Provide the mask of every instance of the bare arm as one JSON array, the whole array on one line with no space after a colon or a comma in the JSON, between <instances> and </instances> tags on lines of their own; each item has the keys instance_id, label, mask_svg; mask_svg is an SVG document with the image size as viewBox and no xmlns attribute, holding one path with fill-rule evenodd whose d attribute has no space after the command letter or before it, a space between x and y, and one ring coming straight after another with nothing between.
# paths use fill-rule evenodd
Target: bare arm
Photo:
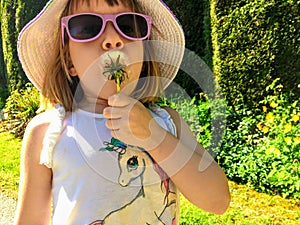
<instances>
[{"instance_id":1,"label":"bare arm","mask_svg":"<svg viewBox=\"0 0 300 225\"><path fill-rule=\"evenodd\" d=\"M42 141L48 127L48 123L37 124L31 123L27 128L23 140L23 144L21 154L21 159L20 180L18 202L14 225L30 224L41 225L50 224L51 210L51 192L52 170L43 165L40 165L40 155L42 147Z\"/></svg>"},{"instance_id":2,"label":"bare arm","mask_svg":"<svg viewBox=\"0 0 300 225\"><path fill-rule=\"evenodd\" d=\"M219 214L224 213L227 209L230 201L230 197L227 178L221 168L197 141L194 137L186 123L181 118L175 110L167 109L174 121L178 132L178 139L167 132L164 139L158 147L149 152L160 164L163 169L170 175L172 180L176 185L184 196L192 203L201 208L212 213Z\"/></svg>"}]
</instances>

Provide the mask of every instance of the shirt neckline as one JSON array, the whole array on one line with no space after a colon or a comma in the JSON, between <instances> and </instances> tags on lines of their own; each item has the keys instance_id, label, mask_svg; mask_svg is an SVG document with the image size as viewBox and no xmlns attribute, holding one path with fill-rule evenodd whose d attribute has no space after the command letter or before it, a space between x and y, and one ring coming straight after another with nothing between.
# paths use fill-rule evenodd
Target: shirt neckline
<instances>
[{"instance_id":1,"label":"shirt neckline","mask_svg":"<svg viewBox=\"0 0 300 225\"><path fill-rule=\"evenodd\" d=\"M81 114L88 115L86 116L93 117L99 119L104 119L105 117L104 118L103 114L91 112L78 108L77 110L76 108L76 112L80 113Z\"/></svg>"}]
</instances>

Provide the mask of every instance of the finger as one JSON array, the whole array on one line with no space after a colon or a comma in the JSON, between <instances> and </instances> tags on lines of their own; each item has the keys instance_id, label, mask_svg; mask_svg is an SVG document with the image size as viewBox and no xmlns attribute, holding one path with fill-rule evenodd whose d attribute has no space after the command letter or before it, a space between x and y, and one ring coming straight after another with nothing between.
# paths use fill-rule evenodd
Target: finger
<instances>
[{"instance_id":1,"label":"finger","mask_svg":"<svg viewBox=\"0 0 300 225\"><path fill-rule=\"evenodd\" d=\"M118 119L108 119L106 122L106 126L109 130L114 131L116 131L120 129L119 123L120 124Z\"/></svg>"},{"instance_id":2,"label":"finger","mask_svg":"<svg viewBox=\"0 0 300 225\"><path fill-rule=\"evenodd\" d=\"M108 103L110 106L117 107L125 107L129 105L130 105L133 100L132 98L128 97L128 96L121 93L113 95L108 98Z\"/></svg>"},{"instance_id":3,"label":"finger","mask_svg":"<svg viewBox=\"0 0 300 225\"><path fill-rule=\"evenodd\" d=\"M116 130L111 130L111 136L116 139L120 139L119 140L121 139L117 137L119 136L115 133L119 132Z\"/></svg>"},{"instance_id":4,"label":"finger","mask_svg":"<svg viewBox=\"0 0 300 225\"><path fill-rule=\"evenodd\" d=\"M119 140L125 143L127 141L122 138L122 132L119 130L111 130L111 136L114 137L114 138Z\"/></svg>"},{"instance_id":5,"label":"finger","mask_svg":"<svg viewBox=\"0 0 300 225\"><path fill-rule=\"evenodd\" d=\"M122 117L121 114L120 110L118 108L112 107L106 107L103 111L103 116L107 119L120 119Z\"/></svg>"}]
</instances>

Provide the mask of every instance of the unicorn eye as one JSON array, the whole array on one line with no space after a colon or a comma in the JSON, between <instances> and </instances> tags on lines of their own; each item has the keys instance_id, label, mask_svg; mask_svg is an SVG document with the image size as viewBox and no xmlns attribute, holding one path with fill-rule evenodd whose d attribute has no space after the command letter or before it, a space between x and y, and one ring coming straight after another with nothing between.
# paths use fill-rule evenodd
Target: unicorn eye
<instances>
[{"instance_id":1,"label":"unicorn eye","mask_svg":"<svg viewBox=\"0 0 300 225\"><path fill-rule=\"evenodd\" d=\"M128 171L135 170L137 169L139 165L138 166L138 161L136 156L131 157L130 159L128 159L127 163L127 167Z\"/></svg>"}]
</instances>

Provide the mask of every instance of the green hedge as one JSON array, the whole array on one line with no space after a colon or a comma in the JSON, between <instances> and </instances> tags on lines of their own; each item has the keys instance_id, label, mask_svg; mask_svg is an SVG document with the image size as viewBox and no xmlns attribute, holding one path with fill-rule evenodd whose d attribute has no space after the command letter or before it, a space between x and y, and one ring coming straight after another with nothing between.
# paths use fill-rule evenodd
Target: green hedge
<instances>
[{"instance_id":1,"label":"green hedge","mask_svg":"<svg viewBox=\"0 0 300 225\"><path fill-rule=\"evenodd\" d=\"M266 87L272 83L276 78L280 78L285 89L282 91L295 93L294 100L300 97L300 88L297 87L300 83L300 46L299 42L300 38L300 1L296 0L282 0L226 1L221 1L211 0L212 29L212 34L214 54L214 71L218 79L223 92L229 104L234 107L241 101L250 108L257 106L262 97L267 95Z\"/></svg>"},{"instance_id":2,"label":"green hedge","mask_svg":"<svg viewBox=\"0 0 300 225\"><path fill-rule=\"evenodd\" d=\"M185 34L186 40L186 47L188 50L193 52L204 60L211 69L212 65L212 53L210 21L210 7L209 0L169 0L165 0L166 3L170 8L179 20L183 28ZM186 90L189 95L194 96L202 92L201 88L198 85L190 76L182 71L180 71L175 79L175 82Z\"/></svg>"},{"instance_id":3,"label":"green hedge","mask_svg":"<svg viewBox=\"0 0 300 225\"><path fill-rule=\"evenodd\" d=\"M3 57L4 62L2 62L2 68L4 68L3 72L5 73L4 77L7 77L7 84L9 91L15 90L23 85L25 85L26 81L24 77L21 73L21 68L20 64L18 60L17 51L17 40L18 32L17 28L15 24L15 16L17 5L17 1L1 1L1 33Z\"/></svg>"},{"instance_id":4,"label":"green hedge","mask_svg":"<svg viewBox=\"0 0 300 225\"><path fill-rule=\"evenodd\" d=\"M40 11L47 1L48 0L35 1L37 0L18 0L14 1L1 1L0 10L1 8L0 26L1 24L1 32L0 59L0 79L1 83L0 86L2 89L6 89L11 92L19 88L24 88L28 80L23 71L20 63L18 58L17 49L17 40L19 33L25 24L28 22ZM5 98L5 95L1 95L0 98Z\"/></svg>"}]
</instances>

